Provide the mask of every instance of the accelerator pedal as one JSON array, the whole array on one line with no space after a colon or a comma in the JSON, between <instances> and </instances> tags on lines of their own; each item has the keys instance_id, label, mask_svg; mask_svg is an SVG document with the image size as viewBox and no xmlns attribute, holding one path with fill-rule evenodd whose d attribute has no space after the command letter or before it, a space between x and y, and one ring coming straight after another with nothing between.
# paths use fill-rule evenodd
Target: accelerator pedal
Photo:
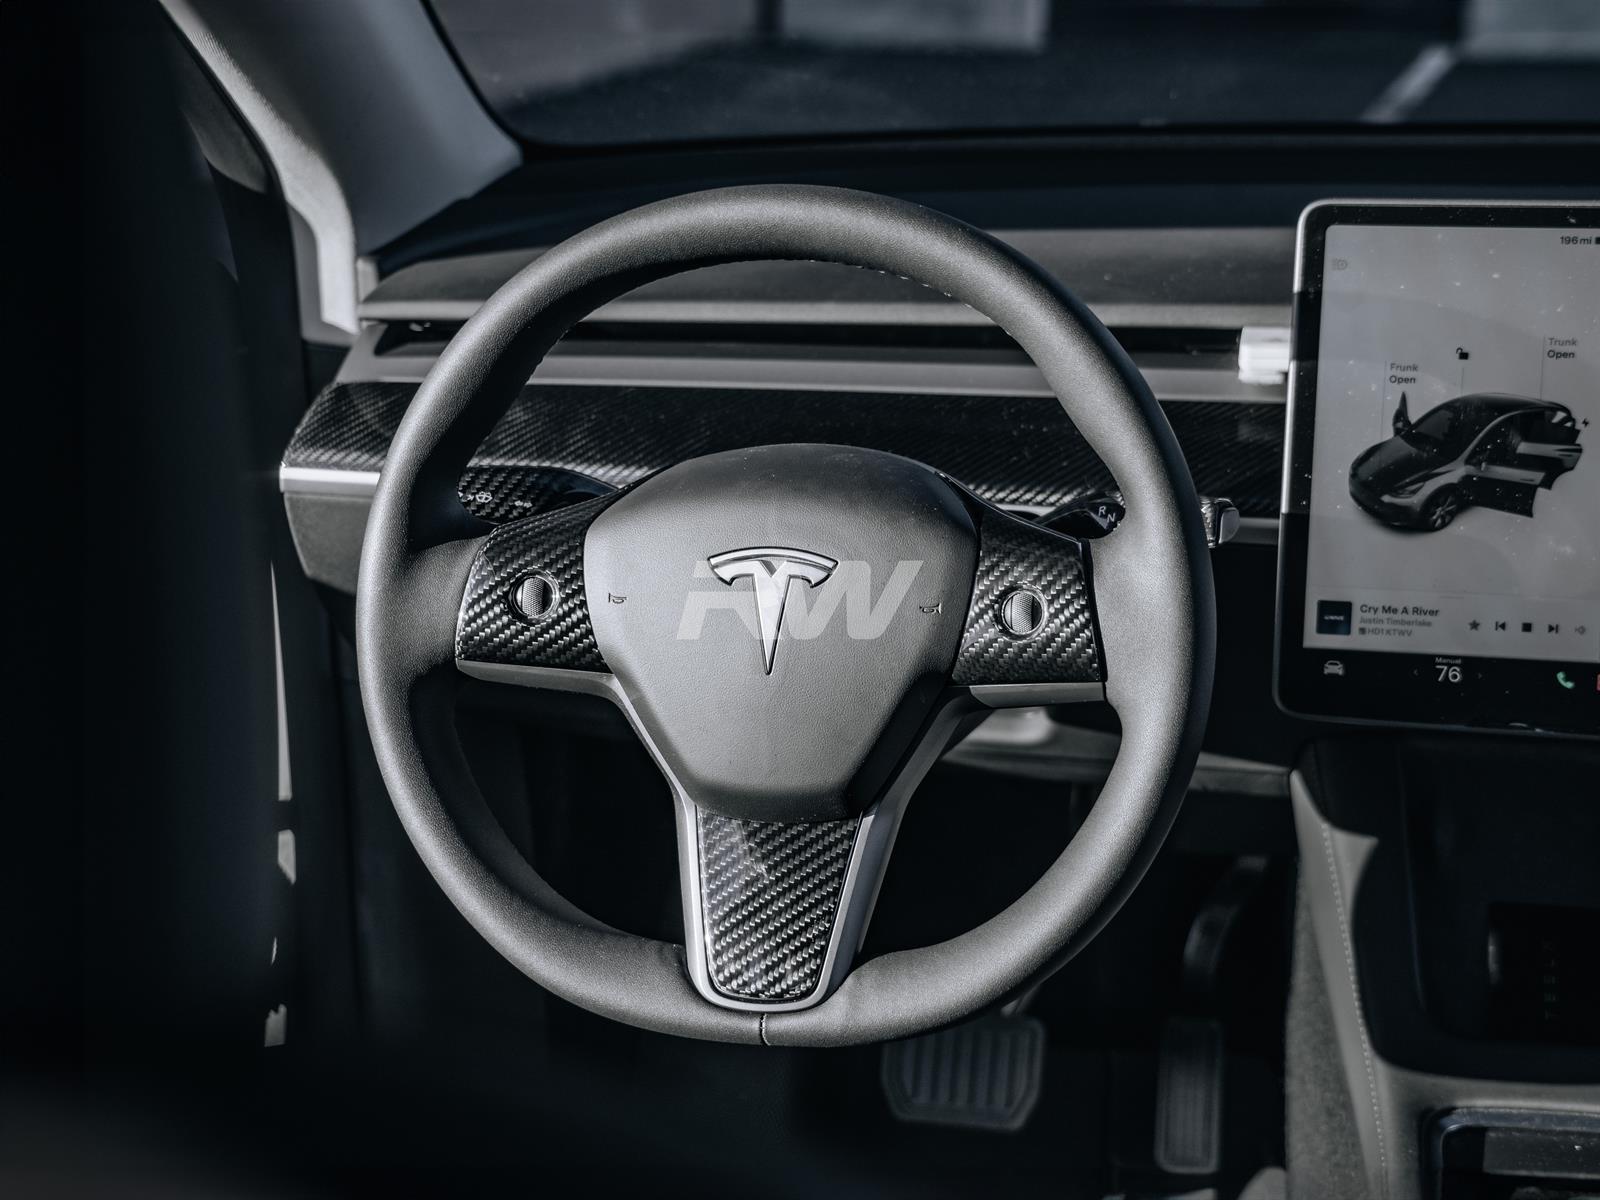
<instances>
[{"instance_id":1,"label":"accelerator pedal","mask_svg":"<svg viewBox=\"0 0 1600 1200\"><path fill-rule=\"evenodd\" d=\"M994 1014L931 1034L889 1044L883 1047L881 1081L887 1104L898 1120L995 1131L1017 1131L1025 1124L1039 1099L1047 1040L1041 1022L1027 1016Z\"/></svg>"},{"instance_id":2,"label":"accelerator pedal","mask_svg":"<svg viewBox=\"0 0 1600 1200\"><path fill-rule=\"evenodd\" d=\"M1162 1035L1157 1080L1154 1158L1157 1167L1170 1174L1186 1176L1212 1175L1219 1170L1221 1158L1223 1079L1223 1041L1220 1023L1206 1018L1176 1017L1167 1021Z\"/></svg>"}]
</instances>

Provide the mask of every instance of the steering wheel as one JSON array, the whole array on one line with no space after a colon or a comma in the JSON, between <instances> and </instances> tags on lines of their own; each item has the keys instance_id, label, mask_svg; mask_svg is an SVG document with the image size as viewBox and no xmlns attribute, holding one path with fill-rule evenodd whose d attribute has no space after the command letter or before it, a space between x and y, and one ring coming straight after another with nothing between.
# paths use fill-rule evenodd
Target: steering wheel
<instances>
[{"instance_id":1,"label":"steering wheel","mask_svg":"<svg viewBox=\"0 0 1600 1200\"><path fill-rule=\"evenodd\" d=\"M897 1038L951 1023L1027 989L1064 963L1106 923L1144 872L1173 820L1197 758L1214 668L1214 599L1205 534L1190 473L1163 414L1134 366L1090 312L1033 262L971 226L916 205L866 193L804 185L714 189L648 205L603 222L549 250L503 286L448 344L414 398L391 444L369 515L358 578L357 643L361 696L378 764L402 823L434 878L477 931L525 975L568 1001L628 1024L685 1036L776 1045L825 1046ZM798 258L854 265L916 280L987 314L1025 349L1120 486L1127 516L1093 547L989 506L931 467L882 452L832 445L769 445L682 461L622 490L491 528L466 514L456 489L471 456L560 335L601 304L650 281L708 264ZM558 896L514 847L487 808L454 732L454 699L463 677L604 696L621 708L667 779L675 801L686 945L667 944L610 928ZM1106 699L1121 719L1121 749L1087 818L1043 876L1003 912L947 942L855 962L908 797L938 756L986 709ZM969 836L1006 837L1006 812L974 800Z\"/></svg>"}]
</instances>

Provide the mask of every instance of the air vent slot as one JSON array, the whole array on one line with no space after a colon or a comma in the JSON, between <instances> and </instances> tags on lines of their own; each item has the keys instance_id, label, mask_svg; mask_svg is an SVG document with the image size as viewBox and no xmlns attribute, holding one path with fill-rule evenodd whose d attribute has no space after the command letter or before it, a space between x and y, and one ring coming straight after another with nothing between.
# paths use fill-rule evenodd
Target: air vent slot
<instances>
[{"instance_id":1,"label":"air vent slot","mask_svg":"<svg viewBox=\"0 0 1600 1200\"><path fill-rule=\"evenodd\" d=\"M590 353L685 352L727 354L767 352L774 348L801 346L855 355L880 351L935 350L1020 355L1020 348L1002 329L992 325L894 325L863 323L732 323L598 320L580 323L558 346ZM1179 359L1186 365L1231 370L1238 354L1239 332L1233 329L1130 326L1111 330L1125 351L1142 359ZM435 356L462 326L462 321L414 320L385 324L373 350L376 356Z\"/></svg>"}]
</instances>

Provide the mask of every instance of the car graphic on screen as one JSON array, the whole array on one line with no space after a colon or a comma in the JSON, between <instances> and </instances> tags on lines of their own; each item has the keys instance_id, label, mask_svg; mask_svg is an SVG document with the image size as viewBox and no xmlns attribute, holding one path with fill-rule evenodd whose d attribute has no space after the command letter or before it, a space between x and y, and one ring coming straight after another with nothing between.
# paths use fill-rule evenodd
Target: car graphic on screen
<instances>
[{"instance_id":1,"label":"car graphic on screen","mask_svg":"<svg viewBox=\"0 0 1600 1200\"><path fill-rule=\"evenodd\" d=\"M1447 528L1465 507L1486 507L1531 517L1538 489L1550 489L1558 478L1572 470L1581 458L1580 433L1589 422L1577 420L1569 408L1559 403L1515 395L1485 393L1464 395L1430 409L1413 423L1403 393L1393 417L1394 436L1363 451L1351 464L1349 492L1360 507L1382 523L1395 527L1431 531Z\"/></svg>"}]
</instances>

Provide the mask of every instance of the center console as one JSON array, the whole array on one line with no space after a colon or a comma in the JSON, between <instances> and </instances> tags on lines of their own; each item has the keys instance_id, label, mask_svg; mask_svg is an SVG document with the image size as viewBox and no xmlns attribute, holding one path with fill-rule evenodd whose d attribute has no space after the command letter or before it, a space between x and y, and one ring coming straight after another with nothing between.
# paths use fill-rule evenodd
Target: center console
<instances>
[{"instance_id":1,"label":"center console","mask_svg":"<svg viewBox=\"0 0 1600 1200\"><path fill-rule=\"evenodd\" d=\"M1571 1196L1595 1194L1582 1170L1600 1175L1600 1142L1583 1141L1576 1162L1511 1151L1543 1143L1511 1132L1503 1113L1561 1128L1589 1128L1600 1120L1600 874L1593 866L1600 835L1600 806L1590 802L1600 769L1600 748L1587 743L1549 743L1539 747L1539 787L1527 787L1527 760L1492 741L1368 735L1314 742L1291 777L1291 795L1302 866L1289 1025L1290 1172L1324 1154L1341 1158L1359 1183L1344 1192L1319 1186L1305 1195L1386 1197ZM1335 1101L1350 1132L1342 1153L1328 1146L1328 1106ZM1488 1190L1496 1177L1543 1191ZM1495 1152L1480 1162L1476 1178L1468 1160L1487 1145Z\"/></svg>"}]
</instances>

